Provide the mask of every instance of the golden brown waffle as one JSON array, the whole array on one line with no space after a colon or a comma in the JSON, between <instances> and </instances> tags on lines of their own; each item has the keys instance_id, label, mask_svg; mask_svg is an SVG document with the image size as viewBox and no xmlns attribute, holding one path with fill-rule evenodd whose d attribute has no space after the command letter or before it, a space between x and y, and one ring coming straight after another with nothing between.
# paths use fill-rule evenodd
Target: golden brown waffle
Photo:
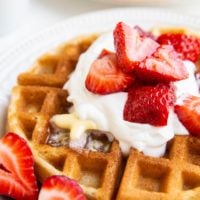
<instances>
[{"instance_id":1,"label":"golden brown waffle","mask_svg":"<svg viewBox=\"0 0 200 200\"><path fill-rule=\"evenodd\" d=\"M200 199L200 139L195 138L190 136L176 136L168 145L167 151L164 157L160 158L147 157L140 153L134 150L131 151L128 159L118 195L118 199L151 200L181 200L188 199L186 200Z\"/></svg>"},{"instance_id":2,"label":"golden brown waffle","mask_svg":"<svg viewBox=\"0 0 200 200\"><path fill-rule=\"evenodd\" d=\"M97 37L93 36L84 38L75 40L68 43L54 52L43 56L39 59L30 71L19 75L18 82L20 84L13 89L11 101L8 114L8 131L14 131L27 140L34 154L36 175L41 182L48 176L58 174L64 174L78 181L84 191L90 199L103 199L101 200L111 199L115 190L118 175L122 156L118 143L114 141L109 152L105 153L101 152L91 152L87 150L83 150L78 152L63 146L55 147L45 144L50 134L49 126L51 117L56 114L67 113L70 104L66 102L67 95L67 91L61 89L66 81L70 73L74 68L80 54L88 48L89 44Z\"/></svg>"},{"instance_id":3,"label":"golden brown waffle","mask_svg":"<svg viewBox=\"0 0 200 200\"><path fill-rule=\"evenodd\" d=\"M68 76L73 70L74 69L79 56L83 52L88 48L92 41L94 41L97 37L97 35L92 35L89 37L83 37L77 38L61 46L55 50L47 53L46 54L41 56L33 65L29 71L24 73L20 74L18 78L18 83L21 85L32 85L43 86L58 87L62 88L64 84L67 80Z\"/></svg>"},{"instance_id":4,"label":"golden brown waffle","mask_svg":"<svg viewBox=\"0 0 200 200\"><path fill-rule=\"evenodd\" d=\"M11 101L8 114L8 130L16 132L27 140L33 152L35 160L35 168L38 179L42 182L47 176L58 174L64 174L78 181L84 191L90 199L105 200L109 199L130 200L200 200L200 140L189 136L176 136L168 145L167 151L164 157L160 158L156 158L145 156L132 148L127 161L122 157L118 142L114 141L110 150L108 153L96 152L85 150L79 151L75 151L67 147L62 146L54 147L45 143L50 133L49 126L49 120L54 114L67 113L70 105L66 102L67 92L61 89L66 81L70 72L74 69L77 61L81 53L87 49L89 45L93 42L96 36L88 36L90 37L80 38L66 44L52 52L41 56L29 71L18 76L18 85L13 90ZM119 191L117 188L120 183Z\"/></svg>"}]
</instances>

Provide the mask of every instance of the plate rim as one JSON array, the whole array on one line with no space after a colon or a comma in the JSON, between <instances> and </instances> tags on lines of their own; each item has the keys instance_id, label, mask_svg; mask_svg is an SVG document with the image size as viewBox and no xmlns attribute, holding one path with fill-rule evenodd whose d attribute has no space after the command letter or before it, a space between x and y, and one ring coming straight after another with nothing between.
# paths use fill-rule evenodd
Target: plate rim
<instances>
[{"instance_id":1,"label":"plate rim","mask_svg":"<svg viewBox=\"0 0 200 200\"><path fill-rule=\"evenodd\" d=\"M21 65L17 65L17 63L22 64L18 61L23 61L28 58L28 54L33 58L31 63L33 63L40 55L53 49L64 41L62 38L63 34L60 30L69 30L70 26L74 25L74 29L70 30L68 34L76 33L74 37L79 35L78 32L78 26L82 27L85 23L88 27L88 23L95 24L97 21L97 25L100 24L100 19L104 18L103 19L106 25L112 23L118 19L127 19L127 17L134 17L139 21L145 21L146 24L151 23L152 25L152 20L159 21L163 23L176 25L179 24L190 27L194 29L200 29L200 19L198 19L193 16L176 13L165 8L145 7L125 7L123 8L119 7L117 8L107 9L85 13L68 18L42 30L37 33L31 35L16 43L13 48L9 50L4 52L0 57L0 72L1 70L0 79L0 92L4 95L8 95L11 88L2 84L8 83L7 77L9 73L13 71L13 66L22 67ZM34 51L42 51L38 55L34 57ZM16 75L11 77L11 81L16 81ZM87 33L93 33L92 31L87 31L83 28ZM32 65L28 65L22 72L23 71ZM66 38L65 42L66 41L72 38ZM115 24L110 25L108 26L114 26ZM22 55L24 50L26 52ZM49 40L52 39L52 41ZM28 49L31 48L31 50Z\"/></svg>"},{"instance_id":2,"label":"plate rim","mask_svg":"<svg viewBox=\"0 0 200 200\"><path fill-rule=\"evenodd\" d=\"M105 9L94 11L88 12L70 17L60 21L51 26L47 27L36 33L29 36L21 41L17 42L14 49L6 51L6 52L1 55L0 56L0 61L9 54L14 51L15 51L18 46L24 46L32 40L36 40L34 39L40 37L48 32L52 32L57 29L58 29L62 26L67 26L65 25L69 24L74 21L78 21L81 19L87 19L91 18L91 16L106 14L119 12L120 13L124 12L133 11L139 12L140 10L143 14L144 12L151 13L157 15L161 15L165 16L169 15L173 17L176 17L176 19L180 18L184 19L185 17L186 21L191 21L193 25L198 26L199 24L199 30L200 28L200 18L198 19L194 16L187 14L186 15L179 13L181 12L177 13L174 11L170 10L166 8L150 7L116 7L118 8Z\"/></svg>"}]
</instances>

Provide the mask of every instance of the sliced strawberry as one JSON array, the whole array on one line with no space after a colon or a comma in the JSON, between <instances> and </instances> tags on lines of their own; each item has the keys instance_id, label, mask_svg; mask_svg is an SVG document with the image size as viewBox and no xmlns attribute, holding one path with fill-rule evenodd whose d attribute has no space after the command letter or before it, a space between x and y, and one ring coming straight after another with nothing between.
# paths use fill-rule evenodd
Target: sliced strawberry
<instances>
[{"instance_id":1,"label":"sliced strawberry","mask_svg":"<svg viewBox=\"0 0 200 200\"><path fill-rule=\"evenodd\" d=\"M99 94L107 94L115 92L123 91L131 85L134 81L134 79L132 75L124 73L118 66L117 68L116 57L116 56L113 52L109 54L95 60L92 64L88 74L86 78L85 85L88 90L94 93Z\"/></svg>"},{"instance_id":2,"label":"sliced strawberry","mask_svg":"<svg viewBox=\"0 0 200 200\"><path fill-rule=\"evenodd\" d=\"M179 119L182 123L187 129L191 135L200 137L200 97L192 96L187 96L180 105L175 105L175 111Z\"/></svg>"},{"instance_id":3,"label":"sliced strawberry","mask_svg":"<svg viewBox=\"0 0 200 200\"><path fill-rule=\"evenodd\" d=\"M51 176L44 181L40 192L38 200L80 200L86 200L86 197L85 197L81 188L75 181L64 176Z\"/></svg>"},{"instance_id":4,"label":"sliced strawberry","mask_svg":"<svg viewBox=\"0 0 200 200\"><path fill-rule=\"evenodd\" d=\"M103 49L98 57L100 59L106 56L114 53L115 52L112 52L106 49Z\"/></svg>"},{"instance_id":5,"label":"sliced strawberry","mask_svg":"<svg viewBox=\"0 0 200 200\"><path fill-rule=\"evenodd\" d=\"M140 63L140 64L135 70L136 73L138 77L145 81L153 82L165 82L176 81L188 78L188 74L187 70L184 65L183 61L179 58L177 53L176 53L171 45L164 45L160 47L156 50L156 52L151 57L146 59L145 61Z\"/></svg>"},{"instance_id":6,"label":"sliced strawberry","mask_svg":"<svg viewBox=\"0 0 200 200\"><path fill-rule=\"evenodd\" d=\"M188 60L195 62L199 59L200 53L200 38L195 37L197 36L183 34L181 33L166 33L168 34L163 34L158 37L157 41L161 44L168 44L173 45L174 49L181 54L183 59Z\"/></svg>"},{"instance_id":7,"label":"sliced strawberry","mask_svg":"<svg viewBox=\"0 0 200 200\"><path fill-rule=\"evenodd\" d=\"M25 140L13 133L8 133L1 139L0 144L0 186L1 184L0 190L0 194L9 196L13 198L23 200L21 199L32 200L37 199L38 189L35 176L33 167L34 163L32 154L30 149Z\"/></svg>"},{"instance_id":8,"label":"sliced strawberry","mask_svg":"<svg viewBox=\"0 0 200 200\"><path fill-rule=\"evenodd\" d=\"M141 36L141 31L138 30L138 28L132 28L124 23L123 22L119 22L116 27L113 34L114 34L114 43L116 51L118 64L125 72L132 72L137 65L146 58L152 55L156 50L159 46L159 44L155 41L150 38L145 36Z\"/></svg>"},{"instance_id":9,"label":"sliced strawberry","mask_svg":"<svg viewBox=\"0 0 200 200\"><path fill-rule=\"evenodd\" d=\"M150 32L148 32L142 29L140 26L136 25L135 27L134 25L134 29L138 30L139 33L141 37L148 37L156 41L156 37Z\"/></svg>"},{"instance_id":10,"label":"sliced strawberry","mask_svg":"<svg viewBox=\"0 0 200 200\"><path fill-rule=\"evenodd\" d=\"M158 84L154 86L140 86L129 91L127 100L124 109L124 120L132 122L141 123L147 123L156 126L163 126L167 124L169 109L174 103L175 101L175 97L173 85L165 84Z\"/></svg>"}]
</instances>

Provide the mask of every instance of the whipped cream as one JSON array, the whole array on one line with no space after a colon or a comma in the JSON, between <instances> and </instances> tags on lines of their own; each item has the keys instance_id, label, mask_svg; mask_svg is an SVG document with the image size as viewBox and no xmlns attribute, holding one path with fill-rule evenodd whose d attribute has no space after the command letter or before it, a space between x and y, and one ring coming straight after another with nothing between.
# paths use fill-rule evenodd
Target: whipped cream
<instances>
[{"instance_id":1,"label":"whipped cream","mask_svg":"<svg viewBox=\"0 0 200 200\"><path fill-rule=\"evenodd\" d=\"M64 87L69 93L67 100L73 103L72 111L76 113L81 119L88 120L92 120L96 124L98 129L111 132L117 140L118 140L123 153L127 154L132 146L147 155L158 157L163 155L165 151L167 142L174 137L175 134L188 134L188 132L178 119L173 110L169 112L168 122L166 126L157 127L147 124L134 123L123 120L123 110L127 97L127 93L121 92L105 95L98 95L92 93L85 88L85 81L91 65L93 61L97 58L101 51L105 48L114 52L113 37L112 33L106 33L94 42L87 52L81 55L75 70L71 75L70 78ZM176 96L180 101L182 94L189 94L198 95L198 87L195 80L194 73L195 67L193 63L189 61L185 61L184 63L190 75L188 79L175 82L176 90Z\"/></svg>"}]
</instances>

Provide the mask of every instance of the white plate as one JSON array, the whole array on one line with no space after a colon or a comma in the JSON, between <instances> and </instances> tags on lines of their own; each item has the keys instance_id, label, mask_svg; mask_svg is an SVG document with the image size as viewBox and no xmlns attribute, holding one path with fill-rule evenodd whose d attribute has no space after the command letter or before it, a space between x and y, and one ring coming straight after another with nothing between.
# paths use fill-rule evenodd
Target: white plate
<instances>
[{"instance_id":1,"label":"white plate","mask_svg":"<svg viewBox=\"0 0 200 200\"><path fill-rule=\"evenodd\" d=\"M167 12L164 10L158 9L136 8L124 8L122 9L115 9L96 12L78 16L67 20L60 23L55 26L36 35L25 41L22 41L17 44L13 45L13 48L9 51L0 56L0 133L3 133L3 127L5 123L6 108L8 101L9 96L11 89L15 84L17 75L21 72L29 68L37 57L43 53L55 47L59 44L67 40L76 36L95 32L99 32L106 31L113 28L118 21L124 21L130 24L135 25L139 25L145 29L148 29L155 26L185 26L194 29L200 29L200 20L189 16L185 16Z\"/></svg>"}]
</instances>

